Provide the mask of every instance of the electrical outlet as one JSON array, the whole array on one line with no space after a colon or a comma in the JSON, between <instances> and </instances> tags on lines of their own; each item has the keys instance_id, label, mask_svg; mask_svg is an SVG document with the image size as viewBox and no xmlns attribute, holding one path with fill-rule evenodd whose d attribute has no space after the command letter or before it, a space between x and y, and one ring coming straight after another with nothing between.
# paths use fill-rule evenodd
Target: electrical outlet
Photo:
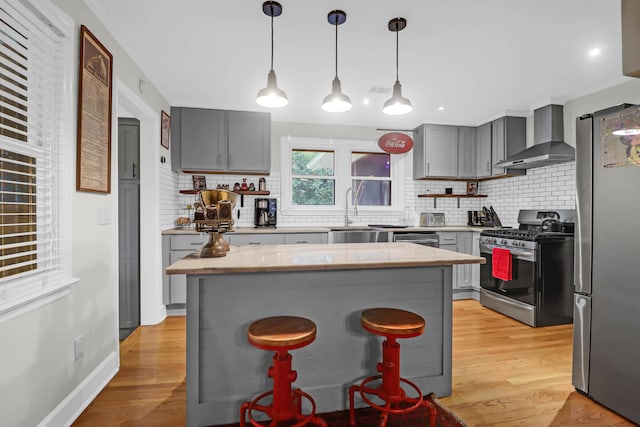
<instances>
[{"instance_id":1,"label":"electrical outlet","mask_svg":"<svg viewBox=\"0 0 640 427\"><path fill-rule=\"evenodd\" d=\"M75 359L76 361L80 359L84 356L84 337L85 336L81 335L75 339L74 344L74 349Z\"/></svg>"}]
</instances>

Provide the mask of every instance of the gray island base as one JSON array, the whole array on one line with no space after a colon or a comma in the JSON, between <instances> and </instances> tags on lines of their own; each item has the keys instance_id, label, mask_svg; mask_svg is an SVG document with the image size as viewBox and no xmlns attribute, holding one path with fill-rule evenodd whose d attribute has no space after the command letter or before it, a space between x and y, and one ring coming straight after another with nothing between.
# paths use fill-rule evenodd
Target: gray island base
<instances>
[{"instance_id":1,"label":"gray island base","mask_svg":"<svg viewBox=\"0 0 640 427\"><path fill-rule=\"evenodd\" d=\"M166 269L169 274L187 274L187 426L200 426L238 422L241 403L271 388L272 380L266 376L274 353L255 348L247 342L247 331L250 323L260 318L279 315L291 315L309 318L317 324L317 338L310 346L293 351L293 368L299 375L293 386L302 389L314 397L318 413L348 409L348 387L368 376L376 374L376 365L381 359L381 339L361 329L359 317L362 310L375 307L390 307L413 311L426 320L425 333L418 337L399 341L401 348L401 375L419 386L425 395L432 392L441 397L451 394L452 264L485 262L483 258L407 243L384 244L280 245L253 247L233 246L227 257L214 259L199 259L197 255L187 257Z\"/></svg>"}]
</instances>

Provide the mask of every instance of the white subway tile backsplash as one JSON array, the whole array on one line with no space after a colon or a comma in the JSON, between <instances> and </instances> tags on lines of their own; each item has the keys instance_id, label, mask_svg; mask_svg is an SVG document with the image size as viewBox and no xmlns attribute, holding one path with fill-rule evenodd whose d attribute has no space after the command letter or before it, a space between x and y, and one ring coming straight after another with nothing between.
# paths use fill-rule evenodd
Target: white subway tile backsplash
<instances>
[{"instance_id":1,"label":"white subway tile backsplash","mask_svg":"<svg viewBox=\"0 0 640 427\"><path fill-rule=\"evenodd\" d=\"M462 225L467 223L467 210L478 210L485 206L493 206L504 225L517 226L517 217L519 209L575 209L575 162L565 164L527 170L527 175L479 182L478 189L480 194L487 194L488 198L418 198L418 194L435 194L444 193L446 187L451 187L456 194L466 194L466 181L428 181L414 180L410 177L405 178L404 206L409 208L414 226L418 224L420 212L444 212L448 225ZM175 218L186 214L185 207L196 200L196 196L180 194L179 189L193 189L192 174L174 173L167 169L160 169L161 181L160 198L161 204L160 221L163 229L173 227ZM283 226L292 225L327 226L343 224L344 218L342 214L323 217L303 215L282 215L279 211L278 224ZM236 182L241 183L243 177L257 186L259 176L253 176L206 174L207 188L215 188L219 185L228 185L231 189ZM236 226L253 226L254 196L245 196L243 208L238 204L235 209L240 215L236 222ZM354 219L357 224L385 223L398 224L404 220L404 215L360 215ZM280 173L273 173L265 177L271 198L280 199Z\"/></svg>"}]
</instances>

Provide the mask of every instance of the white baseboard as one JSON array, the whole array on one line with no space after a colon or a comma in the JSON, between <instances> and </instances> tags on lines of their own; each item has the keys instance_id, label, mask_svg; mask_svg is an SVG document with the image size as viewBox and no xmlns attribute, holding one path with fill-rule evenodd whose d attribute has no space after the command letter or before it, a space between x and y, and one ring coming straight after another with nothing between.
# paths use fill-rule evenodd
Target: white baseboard
<instances>
[{"instance_id":1,"label":"white baseboard","mask_svg":"<svg viewBox=\"0 0 640 427\"><path fill-rule=\"evenodd\" d=\"M50 413L38 424L38 427L51 427L70 426L86 408L115 375L119 369L119 358L117 352L113 351Z\"/></svg>"}]
</instances>

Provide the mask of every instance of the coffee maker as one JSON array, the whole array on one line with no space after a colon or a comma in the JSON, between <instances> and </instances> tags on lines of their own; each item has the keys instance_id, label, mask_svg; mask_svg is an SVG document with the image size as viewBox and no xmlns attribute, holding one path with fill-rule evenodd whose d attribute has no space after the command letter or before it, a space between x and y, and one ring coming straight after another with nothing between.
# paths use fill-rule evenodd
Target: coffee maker
<instances>
[{"instance_id":1,"label":"coffee maker","mask_svg":"<svg viewBox=\"0 0 640 427\"><path fill-rule=\"evenodd\" d=\"M277 223L277 200L274 198L255 198L255 206L254 223L256 227L275 227Z\"/></svg>"}]
</instances>

